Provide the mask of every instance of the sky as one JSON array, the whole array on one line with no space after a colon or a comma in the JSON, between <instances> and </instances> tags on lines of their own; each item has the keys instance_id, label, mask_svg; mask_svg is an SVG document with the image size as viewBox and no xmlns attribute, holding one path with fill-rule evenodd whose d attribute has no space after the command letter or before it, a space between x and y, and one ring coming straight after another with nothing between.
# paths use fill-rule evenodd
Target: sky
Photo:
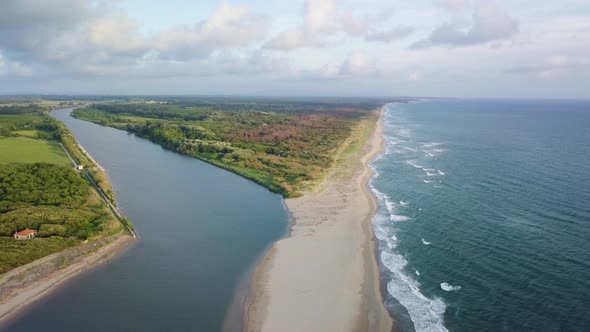
<instances>
[{"instance_id":1,"label":"sky","mask_svg":"<svg viewBox=\"0 0 590 332\"><path fill-rule=\"evenodd\" d=\"M2 0L0 11L0 94L110 94L184 95L353 96L408 96L538 98L590 98L590 0L420 0L406 1L384 0L236 0L232 1L182 0L153 1L141 0Z\"/></svg>"}]
</instances>

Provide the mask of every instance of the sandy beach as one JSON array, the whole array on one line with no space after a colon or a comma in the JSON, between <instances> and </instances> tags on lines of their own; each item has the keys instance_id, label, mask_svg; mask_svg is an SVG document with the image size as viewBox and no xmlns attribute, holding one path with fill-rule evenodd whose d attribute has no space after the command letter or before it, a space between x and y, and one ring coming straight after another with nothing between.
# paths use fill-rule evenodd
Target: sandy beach
<instances>
[{"instance_id":1,"label":"sandy beach","mask_svg":"<svg viewBox=\"0 0 590 332\"><path fill-rule=\"evenodd\" d=\"M37 300L49 294L75 276L110 260L127 248L135 241L130 235L124 233L67 249L14 269L0 276L0 328L9 320L15 317Z\"/></svg>"},{"instance_id":2,"label":"sandy beach","mask_svg":"<svg viewBox=\"0 0 590 332\"><path fill-rule=\"evenodd\" d=\"M342 151L335 166L317 190L302 197L285 201L292 218L292 225L290 235L274 244L254 271L246 317L246 329L252 331L391 331L393 323L383 303L380 290L379 271L375 255L375 246L371 223L377 204L367 187L372 174L369 163L383 148L380 122L373 119L365 121L348 142L349 147Z\"/></svg>"}]
</instances>

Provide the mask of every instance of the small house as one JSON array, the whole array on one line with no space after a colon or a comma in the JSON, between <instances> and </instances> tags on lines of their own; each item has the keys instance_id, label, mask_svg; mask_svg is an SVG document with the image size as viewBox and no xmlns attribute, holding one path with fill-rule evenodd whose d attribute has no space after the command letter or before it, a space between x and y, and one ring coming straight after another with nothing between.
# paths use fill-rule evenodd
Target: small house
<instances>
[{"instance_id":1,"label":"small house","mask_svg":"<svg viewBox=\"0 0 590 332\"><path fill-rule=\"evenodd\" d=\"M78 165L77 164L76 169L80 171L83 170L84 166L83 168L83 165Z\"/></svg>"},{"instance_id":2,"label":"small house","mask_svg":"<svg viewBox=\"0 0 590 332\"><path fill-rule=\"evenodd\" d=\"M36 230L28 229L29 228L26 229L21 231L14 234L14 238L18 240L26 240L35 238L38 232Z\"/></svg>"}]
</instances>

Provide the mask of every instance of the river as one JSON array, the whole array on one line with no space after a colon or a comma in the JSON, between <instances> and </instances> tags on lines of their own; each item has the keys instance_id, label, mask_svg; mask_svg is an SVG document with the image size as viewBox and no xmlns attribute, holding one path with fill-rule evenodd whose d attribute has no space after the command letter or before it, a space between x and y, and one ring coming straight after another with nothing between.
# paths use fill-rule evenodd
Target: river
<instances>
[{"instance_id":1,"label":"river","mask_svg":"<svg viewBox=\"0 0 590 332\"><path fill-rule=\"evenodd\" d=\"M123 131L97 125L70 117L71 108L53 111L53 116L66 124L80 143L109 174L121 212L132 220L139 236L138 243L115 260L78 277L46 298L39 301L6 328L10 331L37 331L51 329L62 331L216 331L220 330L236 289L247 272L268 246L286 233L288 216L283 206L281 197L241 177L198 160L169 151L149 141Z\"/></svg>"}]
</instances>

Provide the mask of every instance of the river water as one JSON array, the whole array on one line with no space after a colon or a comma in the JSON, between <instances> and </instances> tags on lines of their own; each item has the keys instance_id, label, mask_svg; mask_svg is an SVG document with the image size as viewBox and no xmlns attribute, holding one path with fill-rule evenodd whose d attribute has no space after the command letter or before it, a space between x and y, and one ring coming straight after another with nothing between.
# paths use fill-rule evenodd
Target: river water
<instances>
[{"instance_id":1,"label":"river water","mask_svg":"<svg viewBox=\"0 0 590 332\"><path fill-rule=\"evenodd\" d=\"M70 117L71 108L53 111L53 116L65 123L84 147L109 174L122 213L132 220L140 237L138 243L115 260L75 279L49 297L37 303L9 326L5 327L8 331L40 331L52 327L60 331L216 331L220 330L238 284L255 261L269 245L286 233L288 217L280 196L238 176L198 160L174 153L146 140L116 129L101 126Z\"/></svg>"}]
</instances>

